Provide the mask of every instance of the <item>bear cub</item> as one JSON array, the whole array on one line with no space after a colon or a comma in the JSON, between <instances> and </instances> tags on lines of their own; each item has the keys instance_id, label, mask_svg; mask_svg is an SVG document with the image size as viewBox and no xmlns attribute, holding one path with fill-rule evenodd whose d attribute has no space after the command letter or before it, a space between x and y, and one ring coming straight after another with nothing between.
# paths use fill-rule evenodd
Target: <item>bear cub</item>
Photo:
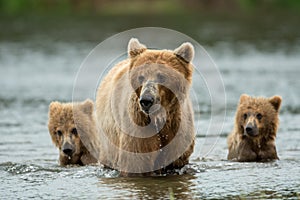
<instances>
[{"instance_id":1,"label":"bear cub","mask_svg":"<svg viewBox=\"0 0 300 200\"><path fill-rule=\"evenodd\" d=\"M94 104L91 100L87 100L80 103L68 103L52 102L49 107L49 114L48 129L52 140L54 144L59 150L59 161L61 166L64 166L72 164L85 165L95 163L97 162L97 159L91 154L83 143L81 137L84 137L86 141L91 140L94 134L96 133L95 124L93 113Z\"/></svg>"},{"instance_id":2,"label":"bear cub","mask_svg":"<svg viewBox=\"0 0 300 200\"><path fill-rule=\"evenodd\" d=\"M277 155L275 143L276 135L277 130L279 122L279 111L282 100L280 96L274 96L270 98L256 97L251 97L243 93L240 98L235 118L235 124L233 132L229 135L227 141L229 150L228 157L229 160L236 160L241 162L262 161L269 161L279 159Z\"/></svg>"}]
</instances>

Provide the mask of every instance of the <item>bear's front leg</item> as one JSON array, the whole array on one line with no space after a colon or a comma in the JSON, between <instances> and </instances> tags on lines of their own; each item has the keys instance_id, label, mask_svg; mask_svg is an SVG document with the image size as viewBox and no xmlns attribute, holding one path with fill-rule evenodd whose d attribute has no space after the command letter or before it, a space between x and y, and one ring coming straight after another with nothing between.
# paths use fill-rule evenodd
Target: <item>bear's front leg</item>
<instances>
[{"instance_id":1,"label":"bear's front leg","mask_svg":"<svg viewBox=\"0 0 300 200\"><path fill-rule=\"evenodd\" d=\"M239 145L238 148L238 156L237 160L241 162L243 162L256 161L257 159L257 154L252 150L251 145L247 140L243 139Z\"/></svg>"},{"instance_id":2,"label":"bear's front leg","mask_svg":"<svg viewBox=\"0 0 300 200\"><path fill-rule=\"evenodd\" d=\"M259 159L262 161L267 161L279 159L277 155L276 147L274 143L273 142L271 143L271 142L267 144L267 145L260 149L259 153L258 154Z\"/></svg>"},{"instance_id":3,"label":"bear's front leg","mask_svg":"<svg viewBox=\"0 0 300 200\"><path fill-rule=\"evenodd\" d=\"M83 165L89 165L87 164L97 163L97 159L93 157L90 153L86 153L82 155L80 159Z\"/></svg>"}]
</instances>

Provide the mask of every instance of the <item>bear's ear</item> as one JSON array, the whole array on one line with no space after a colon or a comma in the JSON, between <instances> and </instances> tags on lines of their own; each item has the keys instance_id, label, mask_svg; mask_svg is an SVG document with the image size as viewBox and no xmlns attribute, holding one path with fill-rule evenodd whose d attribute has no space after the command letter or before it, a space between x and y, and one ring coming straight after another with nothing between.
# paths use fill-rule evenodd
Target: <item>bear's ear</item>
<instances>
[{"instance_id":1,"label":"bear's ear","mask_svg":"<svg viewBox=\"0 0 300 200\"><path fill-rule=\"evenodd\" d=\"M60 109L61 111L62 105L60 102L54 101L56 102L51 102L49 106L49 115L51 116L52 115L56 115L56 114Z\"/></svg>"},{"instance_id":2,"label":"bear's ear","mask_svg":"<svg viewBox=\"0 0 300 200\"><path fill-rule=\"evenodd\" d=\"M185 43L184 43L179 47L174 50L175 55L179 57L188 63L189 63L193 60L194 56L194 48L192 44L188 42L187 42Z\"/></svg>"},{"instance_id":3,"label":"bear's ear","mask_svg":"<svg viewBox=\"0 0 300 200\"><path fill-rule=\"evenodd\" d=\"M250 98L252 98L250 96L246 94L242 94L240 97L239 103L241 104L242 103L246 101Z\"/></svg>"},{"instance_id":4,"label":"bear's ear","mask_svg":"<svg viewBox=\"0 0 300 200\"><path fill-rule=\"evenodd\" d=\"M142 53L147 49L147 47L139 42L138 39L135 38L131 38L128 44L128 55L132 58L133 58Z\"/></svg>"},{"instance_id":5,"label":"bear's ear","mask_svg":"<svg viewBox=\"0 0 300 200\"><path fill-rule=\"evenodd\" d=\"M274 96L270 98L269 101L275 109L276 111L277 112L278 112L281 104L282 98L279 96Z\"/></svg>"},{"instance_id":6,"label":"bear's ear","mask_svg":"<svg viewBox=\"0 0 300 200\"><path fill-rule=\"evenodd\" d=\"M93 114L94 106L94 104L92 100L88 99L84 101L81 106L82 111L86 114L91 115Z\"/></svg>"}]
</instances>

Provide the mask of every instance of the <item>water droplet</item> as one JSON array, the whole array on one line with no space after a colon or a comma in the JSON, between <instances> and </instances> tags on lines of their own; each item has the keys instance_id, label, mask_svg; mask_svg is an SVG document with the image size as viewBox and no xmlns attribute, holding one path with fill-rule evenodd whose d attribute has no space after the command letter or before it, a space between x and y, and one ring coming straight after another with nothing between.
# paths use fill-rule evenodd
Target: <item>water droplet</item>
<instances>
[{"instance_id":1,"label":"water droplet","mask_svg":"<svg viewBox=\"0 0 300 200\"><path fill-rule=\"evenodd\" d=\"M68 156L68 159L71 160L71 158L72 157Z\"/></svg>"},{"instance_id":2,"label":"water droplet","mask_svg":"<svg viewBox=\"0 0 300 200\"><path fill-rule=\"evenodd\" d=\"M160 129L159 130L158 122L157 118L155 118L155 122L156 132L159 133Z\"/></svg>"}]
</instances>

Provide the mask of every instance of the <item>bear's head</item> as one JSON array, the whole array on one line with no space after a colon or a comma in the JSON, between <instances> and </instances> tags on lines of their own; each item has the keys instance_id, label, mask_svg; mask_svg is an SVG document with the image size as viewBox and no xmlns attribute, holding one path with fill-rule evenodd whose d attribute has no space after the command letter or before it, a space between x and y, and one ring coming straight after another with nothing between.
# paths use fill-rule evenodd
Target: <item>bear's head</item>
<instances>
[{"instance_id":1,"label":"bear's head","mask_svg":"<svg viewBox=\"0 0 300 200\"><path fill-rule=\"evenodd\" d=\"M82 142L80 137L79 132L82 131L82 127L88 126L88 122L92 120L93 108L93 103L91 100L87 100L82 103L68 103L52 102L49 107L49 116L48 127L51 138L55 146L59 148L60 154L60 161L61 165L74 164L81 164L80 160L82 153L86 150Z\"/></svg>"},{"instance_id":2,"label":"bear's head","mask_svg":"<svg viewBox=\"0 0 300 200\"><path fill-rule=\"evenodd\" d=\"M279 121L278 117L279 115L279 111L281 103L281 96L274 96L270 98L256 97L251 97L245 94L241 95L236 116L236 123L238 127L239 132L242 136L252 138L259 138L263 137L268 138L276 136L277 129Z\"/></svg>"},{"instance_id":3,"label":"bear's head","mask_svg":"<svg viewBox=\"0 0 300 200\"><path fill-rule=\"evenodd\" d=\"M174 109L174 104L183 102L188 94L192 79L193 66L192 66L191 62L194 56L194 49L191 43L184 43L179 47L173 51L169 50L154 50L148 49L136 39L132 38L129 42L128 47L128 52L130 59L130 78L131 84L138 98L139 109L146 115L156 116L160 113L161 107L168 111L170 108Z\"/></svg>"}]
</instances>

